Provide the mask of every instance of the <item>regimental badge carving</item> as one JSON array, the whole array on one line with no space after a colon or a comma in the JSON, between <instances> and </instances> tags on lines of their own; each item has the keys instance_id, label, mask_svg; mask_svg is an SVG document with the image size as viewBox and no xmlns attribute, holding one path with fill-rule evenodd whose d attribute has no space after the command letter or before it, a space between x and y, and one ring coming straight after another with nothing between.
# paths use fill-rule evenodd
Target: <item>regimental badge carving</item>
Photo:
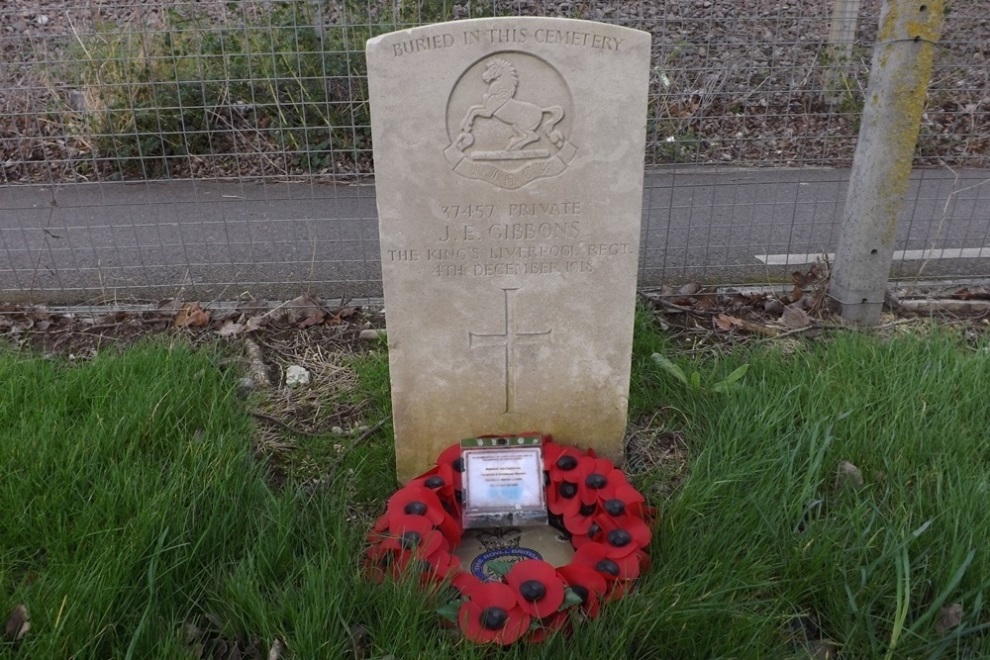
<instances>
[{"instance_id":1,"label":"regimental badge carving","mask_svg":"<svg viewBox=\"0 0 990 660\"><path fill-rule=\"evenodd\" d=\"M493 528L482 531L478 533L478 539L486 551L499 550L519 547L522 536L520 528L507 527L505 528Z\"/></svg>"},{"instance_id":2,"label":"regimental badge carving","mask_svg":"<svg viewBox=\"0 0 990 660\"><path fill-rule=\"evenodd\" d=\"M485 551L477 556L471 563L471 572L482 581L499 581L501 577L489 566L489 562L498 561L512 564L529 559L542 560L543 556L534 549L519 546L522 536L520 528L507 527L509 528L494 528L478 533L478 539Z\"/></svg>"},{"instance_id":3,"label":"regimental badge carving","mask_svg":"<svg viewBox=\"0 0 990 660\"><path fill-rule=\"evenodd\" d=\"M447 128L451 142L444 153L454 172L467 178L483 180L498 188L514 190L540 178L557 176L565 170L577 149L568 139L572 118L572 104L569 89L560 74L544 60L525 53L503 52L483 58L468 68L454 86L448 99Z\"/></svg>"}]
</instances>

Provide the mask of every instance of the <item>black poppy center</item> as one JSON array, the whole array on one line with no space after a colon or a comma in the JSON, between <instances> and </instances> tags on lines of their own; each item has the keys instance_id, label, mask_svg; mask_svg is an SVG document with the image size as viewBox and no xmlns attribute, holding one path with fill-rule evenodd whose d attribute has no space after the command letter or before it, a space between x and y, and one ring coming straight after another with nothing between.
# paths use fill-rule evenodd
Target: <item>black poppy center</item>
<instances>
[{"instance_id":1,"label":"black poppy center","mask_svg":"<svg viewBox=\"0 0 990 660\"><path fill-rule=\"evenodd\" d=\"M595 511L596 507L594 504L585 504L580 507L580 515L587 516L591 515Z\"/></svg>"},{"instance_id":2,"label":"black poppy center","mask_svg":"<svg viewBox=\"0 0 990 660\"><path fill-rule=\"evenodd\" d=\"M579 585L574 585L570 588L577 596L581 598L582 604L587 603L589 595L589 591L586 587Z\"/></svg>"},{"instance_id":3,"label":"black poppy center","mask_svg":"<svg viewBox=\"0 0 990 660\"><path fill-rule=\"evenodd\" d=\"M607 484L607 480L604 475L597 473L591 473L586 479L586 485L592 489L599 489L604 488Z\"/></svg>"},{"instance_id":4,"label":"black poppy center","mask_svg":"<svg viewBox=\"0 0 990 660\"><path fill-rule=\"evenodd\" d=\"M570 499L574 497L577 493L578 489L577 485L569 482L563 482L560 487L560 495L566 499Z\"/></svg>"},{"instance_id":5,"label":"black poppy center","mask_svg":"<svg viewBox=\"0 0 990 660\"><path fill-rule=\"evenodd\" d=\"M597 535L602 531L600 526L597 523L593 523L588 530L588 534L589 538L593 537Z\"/></svg>"},{"instance_id":6,"label":"black poppy center","mask_svg":"<svg viewBox=\"0 0 990 660\"><path fill-rule=\"evenodd\" d=\"M560 469L564 471L569 471L575 469L579 463L575 457L569 455L565 455L560 457L556 462L556 466Z\"/></svg>"},{"instance_id":7,"label":"black poppy center","mask_svg":"<svg viewBox=\"0 0 990 660\"><path fill-rule=\"evenodd\" d=\"M504 609L497 607L488 607L482 611L480 620L483 626L490 630L497 630L502 628L506 623L508 618L508 614Z\"/></svg>"},{"instance_id":8,"label":"black poppy center","mask_svg":"<svg viewBox=\"0 0 990 660\"><path fill-rule=\"evenodd\" d=\"M445 485L445 480L441 477L436 475L426 479L424 483L425 486L431 489L439 488Z\"/></svg>"},{"instance_id":9,"label":"black poppy center","mask_svg":"<svg viewBox=\"0 0 990 660\"><path fill-rule=\"evenodd\" d=\"M417 547L422 542L422 538L421 534L415 531L406 531L401 536L401 544L404 549L411 549Z\"/></svg>"},{"instance_id":10,"label":"black poppy center","mask_svg":"<svg viewBox=\"0 0 990 660\"><path fill-rule=\"evenodd\" d=\"M610 532L607 537L608 543L615 547L623 547L629 544L632 540L632 538L628 531L621 529L617 529Z\"/></svg>"},{"instance_id":11,"label":"black poppy center","mask_svg":"<svg viewBox=\"0 0 990 660\"><path fill-rule=\"evenodd\" d=\"M603 507L608 514L612 516L617 516L622 515L625 511L625 505L623 501L618 499L609 499L603 503Z\"/></svg>"},{"instance_id":12,"label":"black poppy center","mask_svg":"<svg viewBox=\"0 0 990 660\"><path fill-rule=\"evenodd\" d=\"M452 462L452 466L455 471L460 473L464 471L463 458L459 457Z\"/></svg>"},{"instance_id":13,"label":"black poppy center","mask_svg":"<svg viewBox=\"0 0 990 660\"><path fill-rule=\"evenodd\" d=\"M619 567L615 562L609 559L601 559L595 566L595 570L596 570L602 573L606 573L614 577L618 577L620 572Z\"/></svg>"},{"instance_id":14,"label":"black poppy center","mask_svg":"<svg viewBox=\"0 0 990 660\"><path fill-rule=\"evenodd\" d=\"M427 511L427 506L422 502L418 501L409 502L403 509L404 513L412 515L418 515L423 516Z\"/></svg>"},{"instance_id":15,"label":"black poppy center","mask_svg":"<svg viewBox=\"0 0 990 660\"><path fill-rule=\"evenodd\" d=\"M546 595L546 587L540 582L536 580L527 580L520 585L520 593L527 602L534 602L540 600Z\"/></svg>"}]
</instances>

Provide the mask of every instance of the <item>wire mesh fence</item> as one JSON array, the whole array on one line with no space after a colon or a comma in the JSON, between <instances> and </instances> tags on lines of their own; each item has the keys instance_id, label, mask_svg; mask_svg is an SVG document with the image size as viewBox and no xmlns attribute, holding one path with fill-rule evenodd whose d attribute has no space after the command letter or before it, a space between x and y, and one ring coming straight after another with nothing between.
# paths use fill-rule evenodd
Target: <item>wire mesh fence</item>
<instances>
[{"instance_id":1,"label":"wire mesh fence","mask_svg":"<svg viewBox=\"0 0 990 660\"><path fill-rule=\"evenodd\" d=\"M532 15L591 19L647 30L654 34L649 99L641 282L645 285L690 281L728 283L773 281L834 249L877 25L880 0L751 0L637 1L249 0L221 3L185 0L103 1L8 0L0 8L0 280L2 299L69 302L175 296L228 299L245 291L280 298L306 287L334 297L376 297L381 287L363 42L375 34L432 22L489 16ZM955 0L946 18L915 158L916 170L897 237L896 277L961 277L990 271L990 65L990 26L978 0Z\"/></svg>"}]
</instances>

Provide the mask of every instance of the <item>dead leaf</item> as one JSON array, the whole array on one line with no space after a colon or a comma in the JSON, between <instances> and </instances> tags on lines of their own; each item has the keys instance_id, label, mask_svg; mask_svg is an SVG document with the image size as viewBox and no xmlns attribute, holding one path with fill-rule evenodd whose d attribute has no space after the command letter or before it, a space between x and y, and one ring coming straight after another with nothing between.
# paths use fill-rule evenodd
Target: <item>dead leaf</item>
<instances>
[{"instance_id":1,"label":"dead leaf","mask_svg":"<svg viewBox=\"0 0 990 660\"><path fill-rule=\"evenodd\" d=\"M721 314L715 317L714 322L718 329L725 332L729 332L736 328L746 332L771 337L779 334L779 330L757 323L725 314Z\"/></svg>"},{"instance_id":2,"label":"dead leaf","mask_svg":"<svg viewBox=\"0 0 990 660\"><path fill-rule=\"evenodd\" d=\"M235 336L243 332L246 326L240 323L236 323L232 321L227 321L216 333L221 337L230 337Z\"/></svg>"},{"instance_id":3,"label":"dead leaf","mask_svg":"<svg viewBox=\"0 0 990 660\"><path fill-rule=\"evenodd\" d=\"M249 333L255 331L264 326L267 322L267 318L263 315L259 315L257 316L253 316L248 319L245 324L244 332Z\"/></svg>"},{"instance_id":4,"label":"dead leaf","mask_svg":"<svg viewBox=\"0 0 990 660\"><path fill-rule=\"evenodd\" d=\"M335 325L339 324L343 321L355 315L358 308L350 306L346 306L337 309L330 318L326 321L328 324Z\"/></svg>"},{"instance_id":5,"label":"dead leaf","mask_svg":"<svg viewBox=\"0 0 990 660\"><path fill-rule=\"evenodd\" d=\"M279 660L281 654L284 650L284 644L278 639L276 639L270 648L268 652L267 660Z\"/></svg>"},{"instance_id":6,"label":"dead leaf","mask_svg":"<svg viewBox=\"0 0 990 660\"><path fill-rule=\"evenodd\" d=\"M700 310L710 311L718 306L718 302L715 295L703 295L698 297L696 305L696 308Z\"/></svg>"},{"instance_id":7,"label":"dead leaf","mask_svg":"<svg viewBox=\"0 0 990 660\"><path fill-rule=\"evenodd\" d=\"M808 274L813 277L815 282L819 284L822 284L830 279L830 267L828 261L818 260L811 267Z\"/></svg>"},{"instance_id":8,"label":"dead leaf","mask_svg":"<svg viewBox=\"0 0 990 660\"><path fill-rule=\"evenodd\" d=\"M301 328L307 327L321 323L325 320L327 312L322 300L308 294L304 294L285 303L284 309L287 322L292 325L296 325Z\"/></svg>"},{"instance_id":9,"label":"dead leaf","mask_svg":"<svg viewBox=\"0 0 990 660\"><path fill-rule=\"evenodd\" d=\"M175 327L204 327L210 322L211 316L209 311L203 310L198 303L185 303L176 315L173 323Z\"/></svg>"},{"instance_id":10,"label":"dead leaf","mask_svg":"<svg viewBox=\"0 0 990 660\"><path fill-rule=\"evenodd\" d=\"M702 285L697 282L689 282L678 289L677 294L681 296L692 296L696 294L702 290Z\"/></svg>"},{"instance_id":11,"label":"dead leaf","mask_svg":"<svg viewBox=\"0 0 990 660\"><path fill-rule=\"evenodd\" d=\"M796 288L804 289L815 282L817 279L811 270L807 273L803 273L800 271L792 271L792 280Z\"/></svg>"},{"instance_id":12,"label":"dead leaf","mask_svg":"<svg viewBox=\"0 0 990 660\"><path fill-rule=\"evenodd\" d=\"M314 313L308 316L295 325L300 329L302 329L323 323L326 317L325 312L319 311L321 312Z\"/></svg>"},{"instance_id":13,"label":"dead leaf","mask_svg":"<svg viewBox=\"0 0 990 660\"><path fill-rule=\"evenodd\" d=\"M954 293L949 297L965 300L990 300L990 290L977 288L973 289L965 287Z\"/></svg>"},{"instance_id":14,"label":"dead leaf","mask_svg":"<svg viewBox=\"0 0 990 660\"><path fill-rule=\"evenodd\" d=\"M716 327L723 332L729 332L735 328L744 326L744 321L736 317L723 314L716 316L714 320Z\"/></svg>"},{"instance_id":15,"label":"dead leaf","mask_svg":"<svg viewBox=\"0 0 990 660\"><path fill-rule=\"evenodd\" d=\"M961 603L954 603L941 609L935 626L938 633L943 634L961 624L964 612L963 607Z\"/></svg>"},{"instance_id":16,"label":"dead leaf","mask_svg":"<svg viewBox=\"0 0 990 660\"><path fill-rule=\"evenodd\" d=\"M4 639L10 642L15 642L21 639L30 629L30 618L26 607L22 602L14 608L9 615L4 628Z\"/></svg>"},{"instance_id":17,"label":"dead leaf","mask_svg":"<svg viewBox=\"0 0 990 660\"><path fill-rule=\"evenodd\" d=\"M806 312L799 308L794 306L790 306L785 308L779 321L788 327L794 329L798 329L808 327L812 325L812 321Z\"/></svg>"}]
</instances>

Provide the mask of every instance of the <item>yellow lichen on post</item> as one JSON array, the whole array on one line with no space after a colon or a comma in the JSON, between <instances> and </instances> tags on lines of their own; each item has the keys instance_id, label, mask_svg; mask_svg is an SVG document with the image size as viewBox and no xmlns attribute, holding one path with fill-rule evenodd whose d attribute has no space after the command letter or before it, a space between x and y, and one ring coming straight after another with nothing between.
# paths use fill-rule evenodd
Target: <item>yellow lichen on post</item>
<instances>
[{"instance_id":1,"label":"yellow lichen on post","mask_svg":"<svg viewBox=\"0 0 990 660\"><path fill-rule=\"evenodd\" d=\"M891 264L898 216L908 188L912 162L934 57L934 49L940 34L944 10L943 0L914 1L884 0L857 145L854 158L831 285L830 294L839 304L843 317L856 324L873 325L879 320Z\"/></svg>"}]
</instances>

